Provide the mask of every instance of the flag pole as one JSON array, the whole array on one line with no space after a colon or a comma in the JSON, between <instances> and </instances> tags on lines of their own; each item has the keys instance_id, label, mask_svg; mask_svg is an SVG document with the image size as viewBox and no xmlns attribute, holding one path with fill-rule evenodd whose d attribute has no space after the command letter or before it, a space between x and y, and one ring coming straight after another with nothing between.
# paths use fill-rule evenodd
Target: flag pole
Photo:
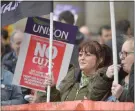
<instances>
[{"instance_id":1,"label":"flag pole","mask_svg":"<svg viewBox=\"0 0 135 111\"><path fill-rule=\"evenodd\" d=\"M118 83L118 75L117 62L117 50L116 45L117 47L116 41L117 43L116 38L116 30L115 26L116 28L115 24L115 20L114 7L114 2L110 0L110 16L111 22L112 36L112 40L113 54L113 58L114 72L114 82L117 83Z\"/></svg>"},{"instance_id":2,"label":"flag pole","mask_svg":"<svg viewBox=\"0 0 135 111\"><path fill-rule=\"evenodd\" d=\"M49 46L49 65L48 72L50 77L52 77L52 70L51 72L52 66L52 53L53 39L53 14L51 11L50 16L50 33ZM50 102L50 96L51 86L47 86L47 102Z\"/></svg>"}]
</instances>

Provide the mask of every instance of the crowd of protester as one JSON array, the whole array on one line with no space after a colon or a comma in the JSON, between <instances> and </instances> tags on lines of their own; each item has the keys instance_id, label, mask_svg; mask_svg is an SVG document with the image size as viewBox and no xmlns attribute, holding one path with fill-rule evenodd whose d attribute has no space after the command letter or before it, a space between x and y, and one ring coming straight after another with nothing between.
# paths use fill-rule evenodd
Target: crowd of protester
<instances>
[{"instance_id":1,"label":"crowd of protester","mask_svg":"<svg viewBox=\"0 0 135 111\"><path fill-rule=\"evenodd\" d=\"M11 105L24 104L24 101L21 89L19 86L12 85L13 73L7 70L2 66L4 65L1 65L1 105ZM5 48L3 42L1 45L1 57L4 53Z\"/></svg>"},{"instance_id":2,"label":"crowd of protester","mask_svg":"<svg viewBox=\"0 0 135 111\"><path fill-rule=\"evenodd\" d=\"M96 42L91 39L91 34L87 26L82 26L78 31L76 37L74 48L69 67L68 73L59 85L59 90L54 83L54 79L47 74L46 73L45 80L45 84L44 82L45 87L51 86L51 102L60 101L68 101L81 100L86 99L96 101L110 101L114 102L118 101L123 102L134 102L134 38L131 32L130 23L128 20L121 20L116 23L116 30L117 52L118 64L117 66L119 82L117 83L114 82L114 71L112 51L113 51L112 46L112 33L110 25L105 25L99 28L99 37ZM2 28L1 39L1 59L2 61L1 66L2 70L1 75L1 101L2 105L13 105L22 104L35 103L46 102L47 94L43 92L38 91L32 96L31 94L33 90L18 86L12 84L12 79L14 74L17 61L19 54L20 48L24 37L24 33L19 30L15 30L10 37L10 44L6 44L5 41L8 36L8 32ZM69 11L63 11L59 16L59 22L74 25L74 15ZM26 99L26 96L30 97Z\"/></svg>"}]
</instances>

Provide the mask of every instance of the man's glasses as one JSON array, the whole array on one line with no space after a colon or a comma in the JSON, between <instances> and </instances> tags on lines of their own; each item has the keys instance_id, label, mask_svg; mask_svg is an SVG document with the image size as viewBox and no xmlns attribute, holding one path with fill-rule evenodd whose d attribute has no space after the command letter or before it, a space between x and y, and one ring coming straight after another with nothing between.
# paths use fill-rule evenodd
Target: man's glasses
<instances>
[{"instance_id":1,"label":"man's glasses","mask_svg":"<svg viewBox=\"0 0 135 111\"><path fill-rule=\"evenodd\" d=\"M120 58L123 57L121 58L125 57L124 58L128 56L130 54L135 53L133 52L127 52L123 51L125 52L119 52L119 56Z\"/></svg>"}]
</instances>

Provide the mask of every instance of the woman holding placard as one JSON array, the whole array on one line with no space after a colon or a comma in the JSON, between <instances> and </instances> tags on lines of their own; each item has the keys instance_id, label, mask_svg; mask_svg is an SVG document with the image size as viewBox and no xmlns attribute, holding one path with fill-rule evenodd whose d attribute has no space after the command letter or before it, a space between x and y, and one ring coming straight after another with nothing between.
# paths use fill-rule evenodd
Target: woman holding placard
<instances>
[{"instance_id":1,"label":"woman holding placard","mask_svg":"<svg viewBox=\"0 0 135 111\"><path fill-rule=\"evenodd\" d=\"M54 84L53 79L50 78L49 75L46 75L45 80L45 86L47 87L48 85L52 86L51 91L51 101L66 101L81 100L85 99L96 100L98 101L103 99L104 97L111 89L113 79L109 77L110 76L106 74L106 72L108 65L110 65L112 61L111 50L106 46L107 47L102 47L98 42L94 41L85 41L80 45L79 50L79 55L78 60L79 64L79 68L74 68L74 66L70 67L68 73L64 79L61 83L59 87L59 90L57 90ZM34 101L35 102L41 102L46 101L46 95L44 94L38 94L38 92ZM110 58L109 60L105 60L106 55L105 48L108 48L108 52L110 52Z\"/></svg>"}]
</instances>

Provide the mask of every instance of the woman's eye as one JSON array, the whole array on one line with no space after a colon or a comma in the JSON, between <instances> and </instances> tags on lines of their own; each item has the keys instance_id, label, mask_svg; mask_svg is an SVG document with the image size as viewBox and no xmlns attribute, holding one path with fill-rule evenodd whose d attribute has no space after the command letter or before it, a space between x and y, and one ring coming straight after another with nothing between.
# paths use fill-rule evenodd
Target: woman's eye
<instances>
[{"instance_id":1,"label":"woman's eye","mask_svg":"<svg viewBox=\"0 0 135 111\"><path fill-rule=\"evenodd\" d=\"M90 53L86 53L86 56L91 56L91 54Z\"/></svg>"},{"instance_id":2,"label":"woman's eye","mask_svg":"<svg viewBox=\"0 0 135 111\"><path fill-rule=\"evenodd\" d=\"M81 52L80 54L79 52L79 56L82 56Z\"/></svg>"}]
</instances>

